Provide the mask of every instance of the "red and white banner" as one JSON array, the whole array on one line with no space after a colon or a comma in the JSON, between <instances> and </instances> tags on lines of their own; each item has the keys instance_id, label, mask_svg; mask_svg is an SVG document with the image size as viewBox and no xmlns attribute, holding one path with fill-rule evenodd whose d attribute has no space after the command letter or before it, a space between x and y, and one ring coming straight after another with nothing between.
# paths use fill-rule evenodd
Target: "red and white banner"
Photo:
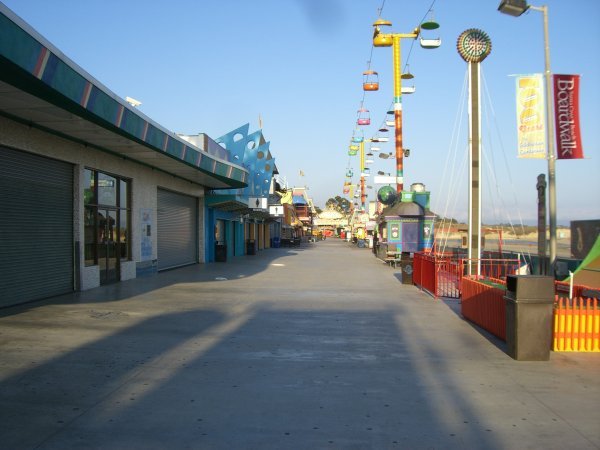
<instances>
[{"instance_id":1,"label":"red and white banner","mask_svg":"<svg viewBox=\"0 0 600 450\"><path fill-rule=\"evenodd\" d=\"M557 151L557 159L578 159L583 158L583 150L581 140L579 112L579 75L563 75L553 74L554 100L555 128Z\"/></svg>"}]
</instances>

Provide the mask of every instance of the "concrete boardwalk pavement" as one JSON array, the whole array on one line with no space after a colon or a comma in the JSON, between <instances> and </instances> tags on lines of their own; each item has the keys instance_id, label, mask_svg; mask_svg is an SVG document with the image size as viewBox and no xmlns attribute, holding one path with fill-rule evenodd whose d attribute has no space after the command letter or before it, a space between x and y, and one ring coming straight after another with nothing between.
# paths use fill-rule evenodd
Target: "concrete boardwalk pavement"
<instances>
[{"instance_id":1,"label":"concrete boardwalk pavement","mask_svg":"<svg viewBox=\"0 0 600 450\"><path fill-rule=\"evenodd\" d=\"M447 449L577 449L600 448L600 354L552 353L550 362L516 362L506 355L502 343L460 318L458 301L435 300L412 286L400 284L398 271L383 264L369 252L334 238L295 248L271 249L224 263L193 266L27 305L0 310L0 449Z\"/></svg>"}]
</instances>

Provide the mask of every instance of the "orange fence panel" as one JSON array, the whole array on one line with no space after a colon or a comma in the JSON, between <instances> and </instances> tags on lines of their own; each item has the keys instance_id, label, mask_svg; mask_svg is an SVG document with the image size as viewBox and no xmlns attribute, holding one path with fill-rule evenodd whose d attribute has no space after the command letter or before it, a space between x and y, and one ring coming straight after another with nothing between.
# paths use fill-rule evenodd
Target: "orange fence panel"
<instances>
[{"instance_id":1,"label":"orange fence panel","mask_svg":"<svg viewBox=\"0 0 600 450\"><path fill-rule=\"evenodd\" d=\"M504 297L505 291L503 288L491 286L472 277L465 277L462 281L462 289L461 314L467 319L501 339L506 341L506 307Z\"/></svg>"}]
</instances>

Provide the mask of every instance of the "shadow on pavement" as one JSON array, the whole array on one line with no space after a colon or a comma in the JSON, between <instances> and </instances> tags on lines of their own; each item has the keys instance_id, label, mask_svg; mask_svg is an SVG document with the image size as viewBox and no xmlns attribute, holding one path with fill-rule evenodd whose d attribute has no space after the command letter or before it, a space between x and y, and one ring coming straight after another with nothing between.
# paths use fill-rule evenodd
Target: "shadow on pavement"
<instances>
[{"instance_id":1,"label":"shadow on pavement","mask_svg":"<svg viewBox=\"0 0 600 450\"><path fill-rule=\"evenodd\" d=\"M1 382L3 409L12 413L2 424L2 439L6 448L64 449L69 448L208 448L212 449L369 448L499 448L474 409L447 375L445 357L427 337L406 329L414 318L397 310L370 311L316 310L275 311L265 309L254 312L236 327L219 336L213 331L228 320L216 311L196 311L167 314L141 322L89 343Z\"/></svg>"}]
</instances>

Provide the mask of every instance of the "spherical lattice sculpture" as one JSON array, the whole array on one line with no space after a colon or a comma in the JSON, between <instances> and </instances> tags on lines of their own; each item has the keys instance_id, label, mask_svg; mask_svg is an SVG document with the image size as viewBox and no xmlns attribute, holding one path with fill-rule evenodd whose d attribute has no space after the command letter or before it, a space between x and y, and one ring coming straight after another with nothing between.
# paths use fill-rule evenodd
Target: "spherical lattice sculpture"
<instances>
[{"instance_id":1,"label":"spherical lattice sculpture","mask_svg":"<svg viewBox=\"0 0 600 450\"><path fill-rule=\"evenodd\" d=\"M384 186L378 190L377 197L380 202L385 205L390 205L394 203L398 197L396 192L394 188L390 186Z\"/></svg>"}]
</instances>

